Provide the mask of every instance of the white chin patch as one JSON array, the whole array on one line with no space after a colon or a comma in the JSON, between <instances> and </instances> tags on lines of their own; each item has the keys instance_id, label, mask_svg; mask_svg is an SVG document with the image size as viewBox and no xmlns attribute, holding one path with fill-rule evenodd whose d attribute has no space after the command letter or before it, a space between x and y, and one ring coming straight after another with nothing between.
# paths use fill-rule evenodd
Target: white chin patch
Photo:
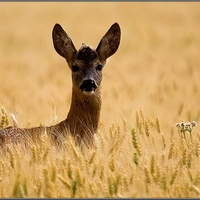
<instances>
[{"instance_id":1,"label":"white chin patch","mask_svg":"<svg viewBox=\"0 0 200 200\"><path fill-rule=\"evenodd\" d=\"M88 96L93 95L94 94L94 90L90 91L85 91L84 89L83 93Z\"/></svg>"}]
</instances>

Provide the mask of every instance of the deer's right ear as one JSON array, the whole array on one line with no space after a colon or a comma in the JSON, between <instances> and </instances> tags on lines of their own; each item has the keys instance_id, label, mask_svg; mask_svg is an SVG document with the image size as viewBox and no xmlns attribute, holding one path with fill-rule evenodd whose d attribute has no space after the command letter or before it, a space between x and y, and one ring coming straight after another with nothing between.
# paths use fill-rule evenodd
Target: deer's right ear
<instances>
[{"instance_id":1,"label":"deer's right ear","mask_svg":"<svg viewBox=\"0 0 200 200\"><path fill-rule=\"evenodd\" d=\"M71 39L59 24L55 24L54 29L53 27L52 35L54 47L57 53L63 57L69 62L73 59L74 56L77 51Z\"/></svg>"},{"instance_id":2,"label":"deer's right ear","mask_svg":"<svg viewBox=\"0 0 200 200\"><path fill-rule=\"evenodd\" d=\"M100 57L100 60L105 61L105 60L116 52L118 48L120 43L121 34L120 25L119 27L118 23L114 23L106 33L101 40L96 50Z\"/></svg>"}]
</instances>

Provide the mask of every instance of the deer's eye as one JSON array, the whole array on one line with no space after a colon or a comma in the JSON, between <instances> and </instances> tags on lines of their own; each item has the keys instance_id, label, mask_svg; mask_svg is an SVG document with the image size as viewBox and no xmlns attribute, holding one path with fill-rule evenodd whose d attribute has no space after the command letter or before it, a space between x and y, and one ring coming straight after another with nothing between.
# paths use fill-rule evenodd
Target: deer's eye
<instances>
[{"instance_id":1,"label":"deer's eye","mask_svg":"<svg viewBox=\"0 0 200 200\"><path fill-rule=\"evenodd\" d=\"M75 65L72 66L72 71L75 72L79 71L79 67Z\"/></svg>"},{"instance_id":2,"label":"deer's eye","mask_svg":"<svg viewBox=\"0 0 200 200\"><path fill-rule=\"evenodd\" d=\"M96 68L98 71L101 71L103 67L100 63Z\"/></svg>"}]
</instances>

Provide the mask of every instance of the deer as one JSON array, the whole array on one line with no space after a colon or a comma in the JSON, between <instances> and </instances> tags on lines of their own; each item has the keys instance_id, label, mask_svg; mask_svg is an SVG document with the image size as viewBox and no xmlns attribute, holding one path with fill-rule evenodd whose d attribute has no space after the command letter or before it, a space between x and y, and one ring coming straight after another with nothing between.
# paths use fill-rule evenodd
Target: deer
<instances>
[{"instance_id":1,"label":"deer","mask_svg":"<svg viewBox=\"0 0 200 200\"><path fill-rule=\"evenodd\" d=\"M30 140L36 142L41 135L45 132L50 137L51 141L60 143L66 135L71 135L75 142L79 145L83 144L89 147L93 145L95 136L97 132L99 121L102 101L101 96L101 90L102 72L108 58L114 54L118 49L120 43L121 33L120 27L118 23L114 23L101 39L96 49L83 43L78 51L72 41L72 40L64 30L60 24L56 23L53 28L52 35L53 45L56 52L65 59L71 71L72 85L72 90L71 105L66 119L57 124L50 126L42 126L30 128L22 128L10 126L0 130L0 146L15 143L24 142Z\"/></svg>"}]
</instances>

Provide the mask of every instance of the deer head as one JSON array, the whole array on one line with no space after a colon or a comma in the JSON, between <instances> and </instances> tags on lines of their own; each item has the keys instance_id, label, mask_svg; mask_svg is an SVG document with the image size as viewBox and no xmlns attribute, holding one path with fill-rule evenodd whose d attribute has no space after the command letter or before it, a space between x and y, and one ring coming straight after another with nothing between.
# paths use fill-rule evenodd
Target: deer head
<instances>
[{"instance_id":1,"label":"deer head","mask_svg":"<svg viewBox=\"0 0 200 200\"><path fill-rule=\"evenodd\" d=\"M72 76L73 88L76 91L85 95L93 95L96 91L100 85L102 78L102 71L105 64L107 58L114 54L117 50L119 46L121 33L119 25L116 23L114 23L102 38L96 49L83 44L78 51L76 49L71 39L68 35L58 23L54 26L52 34L54 47L58 54L65 58L68 64L68 65L72 72Z\"/></svg>"}]
</instances>

